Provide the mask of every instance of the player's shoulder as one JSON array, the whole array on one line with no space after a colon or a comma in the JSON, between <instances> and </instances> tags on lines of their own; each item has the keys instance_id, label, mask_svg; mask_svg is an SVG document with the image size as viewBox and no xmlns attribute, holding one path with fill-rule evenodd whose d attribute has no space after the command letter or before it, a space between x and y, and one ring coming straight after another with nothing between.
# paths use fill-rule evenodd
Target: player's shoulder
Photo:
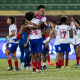
<instances>
[{"instance_id":1,"label":"player's shoulder","mask_svg":"<svg viewBox=\"0 0 80 80\"><path fill-rule=\"evenodd\" d=\"M42 20L34 18L30 21L33 22L40 22Z\"/></svg>"},{"instance_id":2,"label":"player's shoulder","mask_svg":"<svg viewBox=\"0 0 80 80\"><path fill-rule=\"evenodd\" d=\"M11 29L17 29L15 24L12 24L8 27Z\"/></svg>"},{"instance_id":3,"label":"player's shoulder","mask_svg":"<svg viewBox=\"0 0 80 80\"><path fill-rule=\"evenodd\" d=\"M10 27L16 27L16 25L15 24L11 24Z\"/></svg>"},{"instance_id":4,"label":"player's shoulder","mask_svg":"<svg viewBox=\"0 0 80 80\"><path fill-rule=\"evenodd\" d=\"M59 25L57 25L56 24L55 29L59 29Z\"/></svg>"},{"instance_id":5,"label":"player's shoulder","mask_svg":"<svg viewBox=\"0 0 80 80\"><path fill-rule=\"evenodd\" d=\"M41 18L46 20L46 17L44 16Z\"/></svg>"}]
</instances>

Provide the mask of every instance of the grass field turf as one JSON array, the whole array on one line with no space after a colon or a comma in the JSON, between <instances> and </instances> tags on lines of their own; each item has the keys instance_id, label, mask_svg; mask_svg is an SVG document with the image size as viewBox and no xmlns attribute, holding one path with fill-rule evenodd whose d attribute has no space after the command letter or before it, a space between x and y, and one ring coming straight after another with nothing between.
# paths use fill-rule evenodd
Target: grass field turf
<instances>
[{"instance_id":1,"label":"grass field turf","mask_svg":"<svg viewBox=\"0 0 80 80\"><path fill-rule=\"evenodd\" d=\"M70 69L65 69L67 68L61 69L57 69L55 68L55 64L51 66L48 66L47 64L47 69L42 71L44 72L42 73L32 73L32 70L25 70L27 69L16 71L6 71L7 66L8 68L7 60L5 59L0 59L0 80L80 80L80 66L79 68L75 68L74 64L77 62L75 60L71 60L69 61L69 65ZM55 63L55 60L52 60L50 61ZM12 61L13 63L13 68L14 66L14 61ZM20 64L20 60L18 59L19 60L19 64Z\"/></svg>"}]
</instances>

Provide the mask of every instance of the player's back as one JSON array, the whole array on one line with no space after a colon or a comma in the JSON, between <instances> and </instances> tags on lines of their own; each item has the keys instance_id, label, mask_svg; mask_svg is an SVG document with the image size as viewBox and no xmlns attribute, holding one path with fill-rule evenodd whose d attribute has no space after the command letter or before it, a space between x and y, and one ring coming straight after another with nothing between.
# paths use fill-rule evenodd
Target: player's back
<instances>
[{"instance_id":1,"label":"player's back","mask_svg":"<svg viewBox=\"0 0 80 80\"><path fill-rule=\"evenodd\" d=\"M62 25L59 26L60 39L60 43L69 43L69 30L71 30L71 27L67 25L62 24Z\"/></svg>"}]
</instances>

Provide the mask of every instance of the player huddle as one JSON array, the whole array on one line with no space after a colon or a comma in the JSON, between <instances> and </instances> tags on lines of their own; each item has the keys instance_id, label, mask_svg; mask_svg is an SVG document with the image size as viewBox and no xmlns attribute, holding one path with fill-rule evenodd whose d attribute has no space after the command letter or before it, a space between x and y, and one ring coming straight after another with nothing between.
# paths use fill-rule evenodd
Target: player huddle
<instances>
[{"instance_id":1,"label":"player huddle","mask_svg":"<svg viewBox=\"0 0 80 80\"><path fill-rule=\"evenodd\" d=\"M54 20L49 22L49 26L46 22L46 17L44 16L45 6L43 5L39 5L38 8L39 11L38 14L36 14L33 12L27 12L25 15L25 24L21 26L20 30L19 30L18 34L16 34L17 32L17 28L15 24L15 18L13 17L9 17L7 20L8 25L9 23L9 36L6 37L6 41L8 37L9 39L9 40L7 44L5 45L7 46L5 54L7 58L9 66L10 67L6 69L8 70L6 71L13 70L12 63L11 59L9 54L11 53L12 57L13 57L15 66L15 70L19 70L18 65L18 61L16 55L16 51L19 41L19 40L21 36L24 31L25 30L29 35L29 36L28 40L30 41L31 49L31 60L33 67L33 73L40 72L38 73L42 73L41 69L45 69L46 67L46 55L48 59L48 65L52 65L55 64L50 62L49 54L47 54L48 52L48 47L49 49L48 45L49 41L56 36L56 39L54 45L57 53L56 56L56 68L64 68L64 52L66 52L66 56L65 65L68 69L69 68L68 66L68 62L69 58L68 58L70 50L71 51L70 47L69 36L69 30L72 30L76 32L75 37L76 35L78 39L78 43L75 44L76 48L75 47L76 57L77 62L76 67L80 66L79 65L79 45L80 41L79 34L80 34L79 25L73 18L71 18L71 22L70 26L68 25L67 24L68 17L66 16L61 16L60 19L60 25L56 25L56 21ZM42 57L43 55L43 63L41 63ZM42 49L42 45L44 46Z\"/></svg>"}]
</instances>

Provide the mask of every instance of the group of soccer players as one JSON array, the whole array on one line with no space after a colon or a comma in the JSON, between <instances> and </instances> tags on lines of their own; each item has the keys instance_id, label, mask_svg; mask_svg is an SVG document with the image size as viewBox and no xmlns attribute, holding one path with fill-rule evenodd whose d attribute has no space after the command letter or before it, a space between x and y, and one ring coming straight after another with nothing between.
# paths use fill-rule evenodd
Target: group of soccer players
<instances>
[{"instance_id":1,"label":"group of soccer players","mask_svg":"<svg viewBox=\"0 0 80 80\"><path fill-rule=\"evenodd\" d=\"M68 66L68 62L69 58L68 58L70 50L71 51L70 47L69 34L69 30L72 30L77 33L74 35L76 35L78 39L76 40L78 40L76 44L75 45L75 50L77 63L76 66L77 68L79 65L79 46L80 40L79 36L80 32L79 28L79 24L78 22L80 21L74 21L73 17L71 17L71 22L70 26L68 25L67 24L68 17L66 16L61 16L60 19L60 24L58 25L56 25L56 21L54 20L50 21L49 24L49 26L46 22L46 17L44 16L45 6L43 5L39 5L38 8L38 12L39 10L38 14L36 14L33 12L27 12L25 15L25 24L21 26L20 30L19 31L17 35L17 28L15 22L15 18L13 17L8 17L7 22L9 25L9 35L6 37L5 42L9 37L9 40L7 44L5 45L7 46L5 54L7 58L9 66L10 67L6 69L7 71L12 70L13 70L12 63L10 56L10 52L14 60L15 68L14 70L19 70L18 65L18 61L16 55L16 50L19 43L19 40L24 31L25 30L29 35L28 40L26 41L27 43L25 45L26 47L29 42L30 42L31 48L31 62L33 66L33 73L40 72L38 73L42 73L41 69L45 69L46 67L46 57L47 55L48 65L52 65L55 64L50 62L49 50L49 46L48 44L50 40L56 36L56 39L54 45L57 53L56 56L56 68L64 68L64 52L66 52L66 56L65 65L68 69L69 68ZM41 62L42 58L43 55L43 62ZM43 44L43 48L42 46Z\"/></svg>"}]
</instances>

